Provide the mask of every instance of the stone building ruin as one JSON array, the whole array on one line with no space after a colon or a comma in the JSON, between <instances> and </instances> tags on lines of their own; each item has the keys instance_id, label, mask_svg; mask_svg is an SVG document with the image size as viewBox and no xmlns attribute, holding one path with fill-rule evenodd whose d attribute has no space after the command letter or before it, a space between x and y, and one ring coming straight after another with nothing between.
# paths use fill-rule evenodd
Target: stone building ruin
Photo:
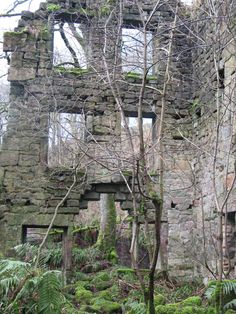
<instances>
[{"instance_id":1,"label":"stone building ruin","mask_svg":"<svg viewBox=\"0 0 236 314\"><path fill-rule=\"evenodd\" d=\"M107 70L117 82L126 117L137 118L137 104L141 85L140 73L124 72L121 66L113 73L115 51L122 62L122 30L139 29L142 25L142 18L147 19L157 1L151 0L142 1L141 15L134 1L125 0L122 9L122 24L117 1L89 0L51 0L42 4L36 12L23 11L15 32L6 32L4 36L4 50L11 58L8 79L11 85L7 131L3 139L0 155L1 204L0 209L0 250L9 254L12 247L22 242L28 229L34 226L47 227L51 221L55 207L66 194L75 177L77 181L65 202L61 205L54 225L64 230L64 242L70 248L70 237L78 212L87 208L88 201L99 200L101 193L113 193L123 209L132 209L131 199L123 177L120 172L120 167L127 180L131 180L127 164L118 167L113 152L121 152L123 145L121 141L122 123L119 109L106 77ZM217 252L215 245L220 207L225 204L223 212L224 230L224 270L234 274L235 262L235 231L236 194L234 185L235 169L235 66L235 22L236 7L232 0L216 4L217 18L210 16L203 3L193 9L180 5L177 25L173 39L173 51L170 57L170 78L166 100L164 148L165 152L165 188L163 225L165 260L171 273L189 277L207 274L206 264L216 268ZM170 30L175 17L176 0L161 1L151 20L148 31L152 39L152 63L144 94L143 118L152 119L152 137L155 144L161 108L161 93L166 63L166 49L170 39ZM80 163L76 175L71 167L48 166L50 114L54 112L61 114L74 114L83 115L83 121L86 126L85 136L78 143L77 159ZM82 31L85 49L86 68L59 66L53 63L54 29L64 23L77 23ZM158 181L158 166L155 162L156 151L151 149L153 179ZM112 20L107 20L111 10L115 10ZM215 199L216 194L219 201L218 210ZM126 147L122 154L129 154ZM103 67L105 58L107 67Z\"/></svg>"}]
</instances>

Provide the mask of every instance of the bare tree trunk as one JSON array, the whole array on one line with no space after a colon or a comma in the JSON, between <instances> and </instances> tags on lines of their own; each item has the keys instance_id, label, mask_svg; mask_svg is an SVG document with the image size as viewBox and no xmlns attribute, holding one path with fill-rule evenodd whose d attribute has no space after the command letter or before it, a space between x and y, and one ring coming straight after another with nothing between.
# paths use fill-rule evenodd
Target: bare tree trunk
<instances>
[{"instance_id":1,"label":"bare tree trunk","mask_svg":"<svg viewBox=\"0 0 236 314\"><path fill-rule=\"evenodd\" d=\"M97 245L104 253L109 253L113 250L115 249L116 239L116 209L115 205L114 196L113 194L101 194L100 203L100 216L101 214L100 222L100 226L99 233L96 246Z\"/></svg>"}]
</instances>

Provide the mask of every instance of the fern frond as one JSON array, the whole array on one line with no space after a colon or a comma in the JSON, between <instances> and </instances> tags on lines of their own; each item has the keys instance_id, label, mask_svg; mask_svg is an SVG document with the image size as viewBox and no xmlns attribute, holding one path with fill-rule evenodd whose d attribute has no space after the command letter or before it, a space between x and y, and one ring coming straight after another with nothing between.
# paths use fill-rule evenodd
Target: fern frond
<instances>
[{"instance_id":1,"label":"fern frond","mask_svg":"<svg viewBox=\"0 0 236 314\"><path fill-rule=\"evenodd\" d=\"M234 299L224 305L224 310L231 309L235 309L236 307L236 299Z\"/></svg>"},{"instance_id":2,"label":"fern frond","mask_svg":"<svg viewBox=\"0 0 236 314\"><path fill-rule=\"evenodd\" d=\"M136 301L131 301L133 302L129 302L125 305L128 305L129 311L129 313L134 314L145 314L147 313L147 309L145 304L144 303L140 303Z\"/></svg>"},{"instance_id":3,"label":"fern frond","mask_svg":"<svg viewBox=\"0 0 236 314\"><path fill-rule=\"evenodd\" d=\"M8 294L10 290L14 289L25 276L29 273L30 269L30 264L25 262L10 260L0 260L0 290L2 295L6 295Z\"/></svg>"},{"instance_id":4,"label":"fern frond","mask_svg":"<svg viewBox=\"0 0 236 314\"><path fill-rule=\"evenodd\" d=\"M226 280L222 282L223 286L223 294L227 295L228 294L229 294L233 292L236 294L236 281L234 280Z\"/></svg>"},{"instance_id":5,"label":"fern frond","mask_svg":"<svg viewBox=\"0 0 236 314\"><path fill-rule=\"evenodd\" d=\"M210 301L214 298L216 289L216 285L211 285L210 288L209 286L205 292L205 295L208 300Z\"/></svg>"},{"instance_id":6,"label":"fern frond","mask_svg":"<svg viewBox=\"0 0 236 314\"><path fill-rule=\"evenodd\" d=\"M38 284L38 294L39 298L38 303L38 310L40 314L54 314L61 313L61 309L62 305L65 301L65 299L61 291L62 283L62 279L61 272L57 271L47 271L42 275Z\"/></svg>"},{"instance_id":7,"label":"fern frond","mask_svg":"<svg viewBox=\"0 0 236 314\"><path fill-rule=\"evenodd\" d=\"M18 257L22 258L20 259L25 259L29 262L31 262L33 261L33 257L36 255L37 251L37 246L33 245L29 243L24 243L19 245L18 245L14 247L14 249Z\"/></svg>"}]
</instances>

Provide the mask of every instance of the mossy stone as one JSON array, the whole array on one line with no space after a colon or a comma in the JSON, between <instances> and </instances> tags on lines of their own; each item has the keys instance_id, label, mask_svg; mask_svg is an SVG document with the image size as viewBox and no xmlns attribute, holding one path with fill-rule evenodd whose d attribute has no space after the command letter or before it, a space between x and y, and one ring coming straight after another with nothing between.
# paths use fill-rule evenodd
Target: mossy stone
<instances>
[{"instance_id":1,"label":"mossy stone","mask_svg":"<svg viewBox=\"0 0 236 314\"><path fill-rule=\"evenodd\" d=\"M213 307L208 307L207 310L206 314L216 314L216 309Z\"/></svg>"},{"instance_id":2,"label":"mossy stone","mask_svg":"<svg viewBox=\"0 0 236 314\"><path fill-rule=\"evenodd\" d=\"M108 281L110 280L110 275L109 277L108 273L104 272L99 272L101 273L97 274L96 278L97 280Z\"/></svg>"},{"instance_id":3,"label":"mossy stone","mask_svg":"<svg viewBox=\"0 0 236 314\"><path fill-rule=\"evenodd\" d=\"M175 313L179 306L179 304L168 304L166 305L157 305L155 308L156 312L159 314L175 314Z\"/></svg>"},{"instance_id":4,"label":"mossy stone","mask_svg":"<svg viewBox=\"0 0 236 314\"><path fill-rule=\"evenodd\" d=\"M181 304L184 306L200 306L202 305L202 301L200 297L198 296L192 296L182 301Z\"/></svg>"},{"instance_id":5,"label":"mossy stone","mask_svg":"<svg viewBox=\"0 0 236 314\"><path fill-rule=\"evenodd\" d=\"M135 274L135 273L134 269L128 268L119 268L121 269L117 269L117 274L120 275L118 274L124 275L129 274L132 273L130 274Z\"/></svg>"},{"instance_id":6,"label":"mossy stone","mask_svg":"<svg viewBox=\"0 0 236 314\"><path fill-rule=\"evenodd\" d=\"M121 306L119 303L110 301L100 298L95 298L93 299L93 303L91 307L95 312L97 312L106 314L115 313L121 313Z\"/></svg>"},{"instance_id":7,"label":"mossy stone","mask_svg":"<svg viewBox=\"0 0 236 314\"><path fill-rule=\"evenodd\" d=\"M95 286L95 288L98 292L99 291L105 290L111 287L112 285L112 283L107 281L99 281L101 282L97 282Z\"/></svg>"},{"instance_id":8,"label":"mossy stone","mask_svg":"<svg viewBox=\"0 0 236 314\"><path fill-rule=\"evenodd\" d=\"M162 294L158 294L154 296L154 301L156 307L158 305L162 305L166 304L166 300L165 296L162 295Z\"/></svg>"},{"instance_id":9,"label":"mossy stone","mask_svg":"<svg viewBox=\"0 0 236 314\"><path fill-rule=\"evenodd\" d=\"M175 314L206 314L207 312L206 308L195 306L185 306L185 307L177 309L175 312Z\"/></svg>"},{"instance_id":10,"label":"mossy stone","mask_svg":"<svg viewBox=\"0 0 236 314\"><path fill-rule=\"evenodd\" d=\"M82 286L78 286L76 289L76 294L75 292L76 300L79 302L89 304L93 296L93 293L91 291L87 290Z\"/></svg>"}]
</instances>

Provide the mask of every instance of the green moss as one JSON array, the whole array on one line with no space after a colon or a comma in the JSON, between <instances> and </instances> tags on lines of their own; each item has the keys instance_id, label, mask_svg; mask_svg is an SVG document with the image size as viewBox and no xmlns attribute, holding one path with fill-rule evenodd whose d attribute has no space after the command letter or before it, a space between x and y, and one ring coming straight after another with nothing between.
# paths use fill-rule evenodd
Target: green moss
<instances>
[{"instance_id":1,"label":"green moss","mask_svg":"<svg viewBox=\"0 0 236 314\"><path fill-rule=\"evenodd\" d=\"M122 173L123 175L128 177L132 176L132 171L131 171L125 170L127 171L122 171Z\"/></svg>"},{"instance_id":2,"label":"green moss","mask_svg":"<svg viewBox=\"0 0 236 314\"><path fill-rule=\"evenodd\" d=\"M149 192L149 197L153 199L154 200L156 200L160 203L162 203L162 201L159 196L157 192L152 190Z\"/></svg>"},{"instance_id":3,"label":"green moss","mask_svg":"<svg viewBox=\"0 0 236 314\"><path fill-rule=\"evenodd\" d=\"M67 68L59 66L55 66L54 69L54 70L56 73L65 74L82 75L88 73L89 71L89 69L75 68Z\"/></svg>"},{"instance_id":4,"label":"green moss","mask_svg":"<svg viewBox=\"0 0 236 314\"><path fill-rule=\"evenodd\" d=\"M125 78L130 79L128 78L137 79L141 79L142 77L142 75L138 73L134 72L128 72L125 74Z\"/></svg>"},{"instance_id":5,"label":"green moss","mask_svg":"<svg viewBox=\"0 0 236 314\"><path fill-rule=\"evenodd\" d=\"M96 245L101 251L107 255L107 259L112 262L116 263L118 258L117 254L115 250L116 240L116 214L115 199L113 194L108 194L105 203L107 214L107 218L105 226L105 228L101 229L100 229Z\"/></svg>"},{"instance_id":6,"label":"green moss","mask_svg":"<svg viewBox=\"0 0 236 314\"><path fill-rule=\"evenodd\" d=\"M216 311L214 307L208 307L206 311L206 314L216 314Z\"/></svg>"},{"instance_id":7,"label":"green moss","mask_svg":"<svg viewBox=\"0 0 236 314\"><path fill-rule=\"evenodd\" d=\"M224 313L227 314L236 314L236 311L231 309L229 309Z\"/></svg>"},{"instance_id":8,"label":"green moss","mask_svg":"<svg viewBox=\"0 0 236 314\"><path fill-rule=\"evenodd\" d=\"M20 37L24 34L27 34L28 33L26 29L22 29L21 31L10 31L4 32L4 36L9 37L13 36L12 37L18 36Z\"/></svg>"},{"instance_id":9,"label":"green moss","mask_svg":"<svg viewBox=\"0 0 236 314\"><path fill-rule=\"evenodd\" d=\"M175 314L206 314L206 308L194 306L185 306L184 308L180 308L175 311Z\"/></svg>"},{"instance_id":10,"label":"green moss","mask_svg":"<svg viewBox=\"0 0 236 314\"><path fill-rule=\"evenodd\" d=\"M100 6L99 13L102 17L103 16L109 15L110 11L111 13L111 7L109 5L105 5L101 7Z\"/></svg>"},{"instance_id":11,"label":"green moss","mask_svg":"<svg viewBox=\"0 0 236 314\"><path fill-rule=\"evenodd\" d=\"M113 263L111 264L117 264L118 260L118 255L114 247L109 253L108 252L107 259L111 262Z\"/></svg>"},{"instance_id":12,"label":"green moss","mask_svg":"<svg viewBox=\"0 0 236 314\"><path fill-rule=\"evenodd\" d=\"M159 305L155 307L156 312L159 314L175 314L175 313L179 306L179 304L168 304L166 305Z\"/></svg>"},{"instance_id":13,"label":"green moss","mask_svg":"<svg viewBox=\"0 0 236 314\"><path fill-rule=\"evenodd\" d=\"M193 296L191 297L190 297L182 301L181 304L184 306L201 306L202 302L201 298L198 296Z\"/></svg>"},{"instance_id":14,"label":"green moss","mask_svg":"<svg viewBox=\"0 0 236 314\"><path fill-rule=\"evenodd\" d=\"M85 226L83 227L79 227L74 229L72 233L74 234L76 233L90 231L96 229L94 230L98 229L98 226Z\"/></svg>"},{"instance_id":15,"label":"green moss","mask_svg":"<svg viewBox=\"0 0 236 314\"><path fill-rule=\"evenodd\" d=\"M98 280L94 282L91 282L91 287L93 287L93 290L100 291L106 290L107 289L111 287L112 285L113 284L109 281L106 281Z\"/></svg>"},{"instance_id":16,"label":"green moss","mask_svg":"<svg viewBox=\"0 0 236 314\"><path fill-rule=\"evenodd\" d=\"M117 272L118 276L119 274L123 275L130 274L135 274L135 273L134 269L128 268L119 268L118 270L117 268Z\"/></svg>"},{"instance_id":17,"label":"green moss","mask_svg":"<svg viewBox=\"0 0 236 314\"><path fill-rule=\"evenodd\" d=\"M151 81L149 80L155 80L155 81L159 78L156 76L152 75L148 75L147 78L147 80Z\"/></svg>"},{"instance_id":18,"label":"green moss","mask_svg":"<svg viewBox=\"0 0 236 314\"><path fill-rule=\"evenodd\" d=\"M157 313L160 314L215 314L215 309L212 307L207 308L197 305L201 304L199 301L198 297L191 297L187 299L189 303L192 303L196 305L191 305L183 304L183 301L179 303L163 305L159 305L155 308ZM193 298L194 298L198 298L194 300ZM191 300L190 300L191 298L193 299Z\"/></svg>"},{"instance_id":19,"label":"green moss","mask_svg":"<svg viewBox=\"0 0 236 314\"><path fill-rule=\"evenodd\" d=\"M105 281L109 281L110 279L110 277L107 272L101 272L95 277L99 280Z\"/></svg>"},{"instance_id":20,"label":"green moss","mask_svg":"<svg viewBox=\"0 0 236 314\"><path fill-rule=\"evenodd\" d=\"M119 303L110 301L100 298L94 298L93 301L93 305L92 303L91 309L95 311L96 313L96 311L106 314L118 313L117 312L121 311L121 306Z\"/></svg>"},{"instance_id":21,"label":"green moss","mask_svg":"<svg viewBox=\"0 0 236 314\"><path fill-rule=\"evenodd\" d=\"M77 313L80 314L91 314L91 307L88 305L82 305L80 308L79 312Z\"/></svg>"},{"instance_id":22,"label":"green moss","mask_svg":"<svg viewBox=\"0 0 236 314\"><path fill-rule=\"evenodd\" d=\"M99 275L94 276L90 284L90 288L93 290L100 291L105 290L111 287L112 286L112 282L110 281L110 277L107 273L103 272L101 272L97 274Z\"/></svg>"},{"instance_id":23,"label":"green moss","mask_svg":"<svg viewBox=\"0 0 236 314\"><path fill-rule=\"evenodd\" d=\"M57 11L61 9L61 6L57 4L49 3L47 6L47 11L51 13L52 12L53 12Z\"/></svg>"},{"instance_id":24,"label":"green moss","mask_svg":"<svg viewBox=\"0 0 236 314\"><path fill-rule=\"evenodd\" d=\"M88 8L84 9L85 8L80 8L79 10L79 14L80 13L86 16L91 17L95 16L96 15L96 11Z\"/></svg>"},{"instance_id":25,"label":"green moss","mask_svg":"<svg viewBox=\"0 0 236 314\"><path fill-rule=\"evenodd\" d=\"M40 33L42 41L43 40L48 40L49 38L49 34L50 36L49 31L47 27L48 26L44 26L41 30Z\"/></svg>"},{"instance_id":26,"label":"green moss","mask_svg":"<svg viewBox=\"0 0 236 314\"><path fill-rule=\"evenodd\" d=\"M76 289L76 294L75 292L76 300L79 302L89 304L93 296L92 292L85 289L83 286L79 285Z\"/></svg>"},{"instance_id":27,"label":"green moss","mask_svg":"<svg viewBox=\"0 0 236 314\"><path fill-rule=\"evenodd\" d=\"M75 277L77 281L83 281L87 282L85 281L90 281L90 277L86 274L82 272L77 271L75 274Z\"/></svg>"},{"instance_id":28,"label":"green moss","mask_svg":"<svg viewBox=\"0 0 236 314\"><path fill-rule=\"evenodd\" d=\"M110 301L117 301L119 298L120 291L118 287L119 286L113 285L111 287L105 290L100 291L96 293L96 297L97 297Z\"/></svg>"},{"instance_id":29,"label":"green moss","mask_svg":"<svg viewBox=\"0 0 236 314\"><path fill-rule=\"evenodd\" d=\"M158 294L154 296L154 301L156 307L158 305L162 305L166 304L166 300L165 296L162 295L162 294Z\"/></svg>"},{"instance_id":30,"label":"green moss","mask_svg":"<svg viewBox=\"0 0 236 314\"><path fill-rule=\"evenodd\" d=\"M110 290L111 289L107 289L107 290L100 291L97 295L98 298L100 298L110 301L112 301L112 296Z\"/></svg>"},{"instance_id":31,"label":"green moss","mask_svg":"<svg viewBox=\"0 0 236 314\"><path fill-rule=\"evenodd\" d=\"M65 232L61 229L54 229L52 230L51 230L49 234L52 235L62 234Z\"/></svg>"},{"instance_id":32,"label":"green moss","mask_svg":"<svg viewBox=\"0 0 236 314\"><path fill-rule=\"evenodd\" d=\"M125 73L126 80L127 79L131 78L134 79L142 79L143 75L139 73L135 72L129 72ZM149 75L145 78L149 81L154 80L156 81L158 79L157 76L151 75Z\"/></svg>"}]
</instances>

